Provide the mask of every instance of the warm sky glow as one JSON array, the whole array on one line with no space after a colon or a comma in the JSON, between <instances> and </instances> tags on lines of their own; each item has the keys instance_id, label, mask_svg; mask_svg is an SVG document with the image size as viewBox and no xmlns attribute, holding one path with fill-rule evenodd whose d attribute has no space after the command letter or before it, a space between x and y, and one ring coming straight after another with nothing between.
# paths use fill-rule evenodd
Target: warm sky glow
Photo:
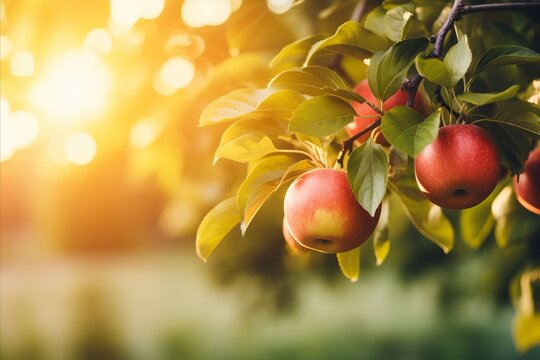
<instances>
[{"instance_id":1,"label":"warm sky glow","mask_svg":"<svg viewBox=\"0 0 540 360\"><path fill-rule=\"evenodd\" d=\"M10 71L13 76L20 77L31 77L34 73L35 65L35 61L33 53L27 50L18 50L13 53L11 58L10 65Z\"/></svg>"},{"instance_id":2,"label":"warm sky glow","mask_svg":"<svg viewBox=\"0 0 540 360\"><path fill-rule=\"evenodd\" d=\"M87 133L83 132L76 132L71 134L65 139L64 144L64 154L67 160L72 164L81 166L90 163L94 159L97 150L97 146L95 141L93 137Z\"/></svg>"},{"instance_id":3,"label":"warm sky glow","mask_svg":"<svg viewBox=\"0 0 540 360\"><path fill-rule=\"evenodd\" d=\"M112 79L108 70L98 57L89 52L79 51L72 51L62 55L54 60L48 68L44 78L37 83L31 93L31 102L52 121L65 124L100 116L105 111Z\"/></svg>"},{"instance_id":4,"label":"warm sky glow","mask_svg":"<svg viewBox=\"0 0 540 360\"><path fill-rule=\"evenodd\" d=\"M7 58L10 54L12 50L13 46L12 42L7 36L1 35L0 36L0 60L3 60Z\"/></svg>"},{"instance_id":5,"label":"warm sky glow","mask_svg":"<svg viewBox=\"0 0 540 360\"><path fill-rule=\"evenodd\" d=\"M144 119L138 123L131 129L130 134L130 142L132 146L139 148L144 148L151 144L155 140L159 134L160 130L159 124L153 119Z\"/></svg>"}]
</instances>

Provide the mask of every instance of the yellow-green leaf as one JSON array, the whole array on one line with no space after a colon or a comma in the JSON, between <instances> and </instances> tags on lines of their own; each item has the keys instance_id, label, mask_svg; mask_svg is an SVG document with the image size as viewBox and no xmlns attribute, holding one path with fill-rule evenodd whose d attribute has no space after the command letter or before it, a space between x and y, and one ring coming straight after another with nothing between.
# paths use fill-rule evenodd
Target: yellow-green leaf
<instances>
[{"instance_id":1,"label":"yellow-green leaf","mask_svg":"<svg viewBox=\"0 0 540 360\"><path fill-rule=\"evenodd\" d=\"M224 158L243 163L257 159L276 151L276 149L271 139L263 134L252 134L248 134L240 136L217 149L214 159L215 164L219 158Z\"/></svg>"},{"instance_id":2,"label":"yellow-green leaf","mask_svg":"<svg viewBox=\"0 0 540 360\"><path fill-rule=\"evenodd\" d=\"M366 28L357 21L347 21L338 28L335 34L314 44L307 56L305 65L309 64L314 55L323 50L330 50L334 52L359 58L365 57L376 51L383 51L390 47L391 43L388 39L379 36Z\"/></svg>"},{"instance_id":3,"label":"yellow-green leaf","mask_svg":"<svg viewBox=\"0 0 540 360\"><path fill-rule=\"evenodd\" d=\"M229 198L216 205L203 219L198 228L196 236L196 251L199 258L206 262L208 258L223 239L240 221L240 217L237 210L235 198Z\"/></svg>"},{"instance_id":4,"label":"yellow-green leaf","mask_svg":"<svg viewBox=\"0 0 540 360\"><path fill-rule=\"evenodd\" d=\"M397 180L392 179L389 183L390 188L399 198L407 215L412 223L420 233L440 247L444 253L449 253L452 249L454 245L454 231L450 222L443 212L441 208L435 205L426 199L419 190L414 180L410 178L401 178Z\"/></svg>"},{"instance_id":5,"label":"yellow-green leaf","mask_svg":"<svg viewBox=\"0 0 540 360\"><path fill-rule=\"evenodd\" d=\"M513 328L513 334L514 340L516 347L520 352L524 352L530 349L535 346L540 345L540 314L524 315L517 313L514 319Z\"/></svg>"},{"instance_id":6,"label":"yellow-green leaf","mask_svg":"<svg viewBox=\"0 0 540 360\"><path fill-rule=\"evenodd\" d=\"M375 231L373 240L374 252L376 260L376 265L379 266L383 263L389 253L391 245L389 234L388 226L389 208L387 200L382 206L381 213L377 227Z\"/></svg>"},{"instance_id":7,"label":"yellow-green leaf","mask_svg":"<svg viewBox=\"0 0 540 360\"><path fill-rule=\"evenodd\" d=\"M360 272L360 248L358 247L354 249L346 252L336 254L337 260L342 273L346 277L352 282L356 282L359 278Z\"/></svg>"},{"instance_id":8,"label":"yellow-green leaf","mask_svg":"<svg viewBox=\"0 0 540 360\"><path fill-rule=\"evenodd\" d=\"M244 234L252 220L269 197L284 183L301 174L313 168L313 165L307 160L298 161L297 157L285 155L277 155L263 160L253 169L242 183L238 189L236 200L238 209L241 216L241 228L242 234Z\"/></svg>"},{"instance_id":9,"label":"yellow-green leaf","mask_svg":"<svg viewBox=\"0 0 540 360\"><path fill-rule=\"evenodd\" d=\"M479 93L467 92L462 94L458 96L458 99L472 104L482 106L491 103L509 99L514 97L519 89L519 85L514 85L500 92L494 93Z\"/></svg>"}]
</instances>

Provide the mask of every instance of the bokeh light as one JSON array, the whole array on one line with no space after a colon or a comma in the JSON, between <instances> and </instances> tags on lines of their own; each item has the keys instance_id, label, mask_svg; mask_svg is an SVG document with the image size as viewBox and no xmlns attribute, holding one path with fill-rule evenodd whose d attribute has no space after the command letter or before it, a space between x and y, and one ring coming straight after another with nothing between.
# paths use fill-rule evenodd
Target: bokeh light
<instances>
[{"instance_id":1,"label":"bokeh light","mask_svg":"<svg viewBox=\"0 0 540 360\"><path fill-rule=\"evenodd\" d=\"M17 149L22 149L29 146L37 139L40 129L38 120L33 113L23 110L12 112L8 119L12 133L8 136L13 137L13 141Z\"/></svg>"},{"instance_id":2,"label":"bokeh light","mask_svg":"<svg viewBox=\"0 0 540 360\"><path fill-rule=\"evenodd\" d=\"M171 95L179 89L184 88L191 83L195 75L195 65L189 60L182 57L173 57L165 62L159 72L154 76L153 83L154 89L159 93L163 95Z\"/></svg>"},{"instance_id":3,"label":"bokeh light","mask_svg":"<svg viewBox=\"0 0 540 360\"><path fill-rule=\"evenodd\" d=\"M148 118L141 121L134 126L132 128L130 132L130 142L132 146L139 148L144 148L151 144L157 137L160 132L160 127L156 120Z\"/></svg>"},{"instance_id":4,"label":"bokeh light","mask_svg":"<svg viewBox=\"0 0 540 360\"><path fill-rule=\"evenodd\" d=\"M31 77L34 73L35 65L35 61L34 56L32 52L28 50L16 50L12 55L10 63L10 71L13 76L20 77Z\"/></svg>"},{"instance_id":5,"label":"bokeh light","mask_svg":"<svg viewBox=\"0 0 540 360\"><path fill-rule=\"evenodd\" d=\"M185 0L183 4L181 13L184 23L191 27L201 27L207 25L215 26L224 23L228 18L233 10L230 0Z\"/></svg>"},{"instance_id":6,"label":"bokeh light","mask_svg":"<svg viewBox=\"0 0 540 360\"><path fill-rule=\"evenodd\" d=\"M72 164L82 166L90 163L94 158L96 154L97 148L96 143L94 139L90 134L83 132L74 132L65 138L64 143L64 153L67 160Z\"/></svg>"},{"instance_id":7,"label":"bokeh light","mask_svg":"<svg viewBox=\"0 0 540 360\"><path fill-rule=\"evenodd\" d=\"M31 102L51 120L63 124L97 117L103 114L106 108L112 81L112 77L109 71L97 56L89 52L79 50L68 52L54 59L47 69L44 77L34 87L31 93Z\"/></svg>"},{"instance_id":8,"label":"bokeh light","mask_svg":"<svg viewBox=\"0 0 540 360\"><path fill-rule=\"evenodd\" d=\"M90 31L85 38L84 43L84 49L92 51L102 56L108 55L110 53L112 46L112 39L110 33L106 30L101 28L97 28Z\"/></svg>"},{"instance_id":9,"label":"bokeh light","mask_svg":"<svg viewBox=\"0 0 540 360\"><path fill-rule=\"evenodd\" d=\"M0 60L3 60L7 58L10 54L12 50L13 46L12 42L7 36L1 35L0 36Z\"/></svg>"},{"instance_id":10,"label":"bokeh light","mask_svg":"<svg viewBox=\"0 0 540 360\"><path fill-rule=\"evenodd\" d=\"M267 5L269 9L273 12L277 14L281 14L285 13L290 10L293 5L294 1L295 0L267 0Z\"/></svg>"}]
</instances>

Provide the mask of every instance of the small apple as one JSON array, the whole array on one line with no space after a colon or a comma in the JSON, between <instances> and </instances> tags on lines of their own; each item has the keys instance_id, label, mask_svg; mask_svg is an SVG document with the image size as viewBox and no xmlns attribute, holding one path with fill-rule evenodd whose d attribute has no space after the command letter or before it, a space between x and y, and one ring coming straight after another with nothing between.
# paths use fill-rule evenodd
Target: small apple
<instances>
[{"instance_id":1,"label":"small apple","mask_svg":"<svg viewBox=\"0 0 540 360\"><path fill-rule=\"evenodd\" d=\"M366 241L374 230L377 224L380 214L380 205L373 218L363 209L354 196L345 171L332 169L323 169L319 168L310 171L297 178L290 186L287 191L284 202L285 221L293 238L303 246L310 249L325 253L338 253L354 249Z\"/></svg>"},{"instance_id":2,"label":"small apple","mask_svg":"<svg viewBox=\"0 0 540 360\"><path fill-rule=\"evenodd\" d=\"M424 148L416 158L414 164L416 180L420 189L427 198L435 204L445 208L456 209L462 209L474 206L483 201L494 189L499 179L501 168L499 151L496 145L485 130L478 126L466 124L448 125L441 128L435 141Z\"/></svg>"},{"instance_id":3,"label":"small apple","mask_svg":"<svg viewBox=\"0 0 540 360\"><path fill-rule=\"evenodd\" d=\"M286 245L291 254L295 255L299 255L308 252L308 249L303 246L298 242L294 238L290 231L287 223L284 217L283 222L282 229L284 240L285 238Z\"/></svg>"},{"instance_id":4,"label":"small apple","mask_svg":"<svg viewBox=\"0 0 540 360\"><path fill-rule=\"evenodd\" d=\"M351 136L364 129L375 121L375 119L380 115L367 104L354 102L352 105L358 115L354 119L346 128L347 132ZM394 107L402 105L406 105L408 98L408 93L400 88L398 91L383 102L383 108L385 112ZM373 104L377 104L377 100L370 90L367 79L364 79L357 84L354 88L355 92L364 98L369 102ZM420 92L416 96L413 104L413 108L423 114L427 112L426 109L427 106ZM376 142L384 146L390 146L390 144L380 131L375 138L375 142ZM363 143L370 137L371 133L370 131L357 139L357 143Z\"/></svg>"},{"instance_id":5,"label":"small apple","mask_svg":"<svg viewBox=\"0 0 540 360\"><path fill-rule=\"evenodd\" d=\"M536 149L529 153L528 159L526 160L523 173L519 175L519 180L516 175L513 180L513 184L518 201L528 210L536 214L540 215L540 147L537 147Z\"/></svg>"}]
</instances>

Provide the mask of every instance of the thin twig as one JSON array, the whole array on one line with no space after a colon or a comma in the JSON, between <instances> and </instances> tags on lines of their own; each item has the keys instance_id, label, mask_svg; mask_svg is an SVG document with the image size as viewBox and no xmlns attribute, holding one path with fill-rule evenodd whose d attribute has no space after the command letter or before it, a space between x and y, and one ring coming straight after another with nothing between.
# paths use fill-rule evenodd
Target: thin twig
<instances>
[{"instance_id":1,"label":"thin twig","mask_svg":"<svg viewBox=\"0 0 540 360\"><path fill-rule=\"evenodd\" d=\"M342 167L343 167L344 158L346 154L351 152L353 145L354 141L361 137L363 135L373 130L381 125L381 118L377 118L375 121L365 128L352 136L346 140L342 144L342 148L339 154L337 159L337 163Z\"/></svg>"}]
</instances>

